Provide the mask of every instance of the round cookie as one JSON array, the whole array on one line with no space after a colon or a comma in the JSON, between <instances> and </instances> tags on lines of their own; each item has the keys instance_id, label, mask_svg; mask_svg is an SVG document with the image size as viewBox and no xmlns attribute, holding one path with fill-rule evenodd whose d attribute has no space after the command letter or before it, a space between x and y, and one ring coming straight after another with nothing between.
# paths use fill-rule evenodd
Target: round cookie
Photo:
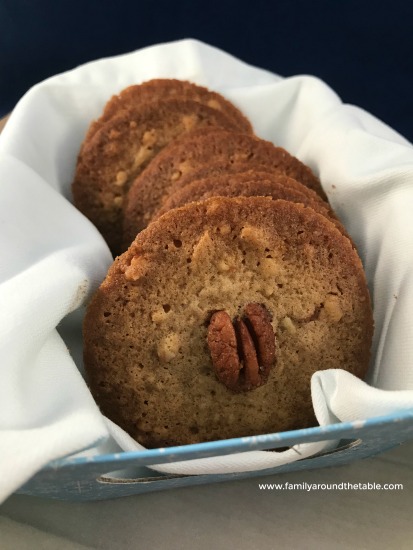
<instances>
[{"instance_id":1,"label":"round cookie","mask_svg":"<svg viewBox=\"0 0 413 550\"><path fill-rule=\"evenodd\" d=\"M72 189L75 206L94 223L106 240L114 254L120 251L122 240L122 220L123 202L132 180L138 176L149 162L162 148L181 135L195 128L205 127L220 127L229 130L236 130L235 124L224 113L195 101L170 100L143 104L139 110L124 110L104 124L84 146L82 153L79 157Z\"/></svg>"},{"instance_id":2,"label":"round cookie","mask_svg":"<svg viewBox=\"0 0 413 550\"><path fill-rule=\"evenodd\" d=\"M319 181L309 168L282 148L275 147L272 143L247 134L231 133L221 130L211 130L204 135L198 132L168 146L132 184L128 194L124 215L124 243L130 243L135 237L149 222L153 215L163 204L181 177L209 164L220 162L229 164L248 163L252 169L257 164L271 172L275 171L289 176L317 192L320 196L325 197Z\"/></svg>"},{"instance_id":3,"label":"round cookie","mask_svg":"<svg viewBox=\"0 0 413 550\"><path fill-rule=\"evenodd\" d=\"M188 171L181 175L173 184L170 190L170 194L175 193L177 189L184 187L193 181L224 174L235 174L248 171L253 170L279 176L280 174L280 169L276 167L274 168L268 164L260 164L258 159L252 158L245 161L238 161L228 162L228 159L224 158L219 161L205 164L196 169ZM302 192L308 191L312 197L315 195L329 207L328 199L322 197L322 194L314 191L312 187L299 182L305 189ZM207 130L213 134L218 130L211 128ZM190 135L201 135L195 131Z\"/></svg>"},{"instance_id":4,"label":"round cookie","mask_svg":"<svg viewBox=\"0 0 413 550\"><path fill-rule=\"evenodd\" d=\"M333 211L326 202L321 199L315 192L289 177L281 174L271 173L255 170L248 170L244 172L223 173L213 176L208 176L190 183L172 193L161 208L157 211L151 221L154 221L166 212L191 202L201 201L216 196L234 197L239 196L265 196L274 199L282 199L303 204L312 208L317 212L327 217L346 235L345 229L337 219Z\"/></svg>"},{"instance_id":5,"label":"round cookie","mask_svg":"<svg viewBox=\"0 0 413 550\"><path fill-rule=\"evenodd\" d=\"M250 123L246 117L229 101L221 95L206 88L187 81L172 79L154 79L145 82L127 87L108 101L100 118L92 122L85 138L85 143L89 140L103 124L124 109L133 109L144 103L168 99L175 99L196 101L215 109L221 111L231 119L236 127L241 132L252 133L252 128Z\"/></svg>"},{"instance_id":6,"label":"round cookie","mask_svg":"<svg viewBox=\"0 0 413 550\"><path fill-rule=\"evenodd\" d=\"M253 169L261 172L272 173L279 175L279 171L271 172L269 167L262 166L251 161L236 161L231 163L226 159L223 160L202 165L197 169L192 170L185 173L176 181L171 189L170 194L174 194L178 190L182 188L196 180L200 180L208 177L219 176L225 174L235 174L243 172L244 173Z\"/></svg>"},{"instance_id":7,"label":"round cookie","mask_svg":"<svg viewBox=\"0 0 413 550\"><path fill-rule=\"evenodd\" d=\"M185 444L309 427L316 424L311 402L310 379L315 370L341 368L363 378L368 368L373 325L369 295L361 261L350 243L330 221L310 208L290 202L259 197L225 198L219 197L171 210L139 234L127 252L116 259L88 307L84 324L84 362L91 391L103 413L146 447Z\"/></svg>"}]
</instances>

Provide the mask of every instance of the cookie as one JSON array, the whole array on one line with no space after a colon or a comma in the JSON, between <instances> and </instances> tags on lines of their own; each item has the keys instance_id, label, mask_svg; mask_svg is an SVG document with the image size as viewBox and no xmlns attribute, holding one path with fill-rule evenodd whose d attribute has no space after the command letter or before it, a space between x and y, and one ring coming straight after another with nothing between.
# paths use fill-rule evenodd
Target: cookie
<instances>
[{"instance_id":1,"label":"cookie","mask_svg":"<svg viewBox=\"0 0 413 550\"><path fill-rule=\"evenodd\" d=\"M327 218L300 204L258 197L226 198L218 197L171 210L141 232L128 250L115 261L88 307L84 324L84 362L91 391L103 413L146 447L177 445L305 428L316 424L311 402L310 379L315 370L342 368L363 379L368 367L373 326L369 295L361 262L350 242Z\"/></svg>"},{"instance_id":2,"label":"cookie","mask_svg":"<svg viewBox=\"0 0 413 550\"><path fill-rule=\"evenodd\" d=\"M210 126L224 128L228 130L236 130L234 123L222 112L195 101L169 100L143 104L140 109L124 110L104 124L84 146L78 161L74 181L72 187L74 202L78 209L92 221L102 234L114 254L119 253L122 240L122 220L123 202L131 182L137 177L157 153L170 142L191 129Z\"/></svg>"},{"instance_id":3,"label":"cookie","mask_svg":"<svg viewBox=\"0 0 413 550\"><path fill-rule=\"evenodd\" d=\"M221 95L206 88L187 81L172 79L155 79L139 84L130 86L121 91L118 95L114 95L106 104L103 113L100 118L93 122L88 131L85 141L88 141L102 125L124 109L133 109L144 103L168 99L189 100L196 101L215 109L221 111L231 119L236 127L241 132L252 133L252 126L246 117L229 101Z\"/></svg>"},{"instance_id":4,"label":"cookie","mask_svg":"<svg viewBox=\"0 0 413 550\"><path fill-rule=\"evenodd\" d=\"M231 133L221 130L211 130L205 135L199 134L189 136L178 143L170 144L133 183L128 194L124 220L124 246L129 244L141 230L145 227L157 210L161 208L180 178L211 163L226 162L228 166L232 164L248 162L252 168L256 165L264 166L267 171L284 173L310 188L325 198L319 181L309 168L282 148L275 147L272 143L247 134Z\"/></svg>"},{"instance_id":5,"label":"cookie","mask_svg":"<svg viewBox=\"0 0 413 550\"><path fill-rule=\"evenodd\" d=\"M177 191L196 180L200 180L208 177L219 176L225 174L235 174L248 171L253 169L261 172L272 173L279 175L279 171L271 172L269 167L262 166L252 161L238 161L230 162L225 158L220 161L207 163L202 165L198 168L187 172L181 175L179 179L173 184L169 194L173 194Z\"/></svg>"},{"instance_id":6,"label":"cookie","mask_svg":"<svg viewBox=\"0 0 413 550\"><path fill-rule=\"evenodd\" d=\"M329 218L345 234L345 229L337 219L332 209L314 192L290 177L275 173L271 173L255 170L246 170L248 171L209 176L193 181L171 194L160 210L156 212L152 220L152 222L168 211L192 202L201 201L211 197L222 196L230 197L243 196L264 196L279 199L289 200L311 207L317 212Z\"/></svg>"}]
</instances>

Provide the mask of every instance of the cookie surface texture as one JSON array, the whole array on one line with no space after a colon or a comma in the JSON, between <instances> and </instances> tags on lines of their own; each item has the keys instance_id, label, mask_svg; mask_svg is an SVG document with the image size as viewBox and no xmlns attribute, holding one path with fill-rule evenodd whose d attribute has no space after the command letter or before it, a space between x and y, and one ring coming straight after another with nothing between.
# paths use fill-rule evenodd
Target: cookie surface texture
<instances>
[{"instance_id":1,"label":"cookie surface texture","mask_svg":"<svg viewBox=\"0 0 413 550\"><path fill-rule=\"evenodd\" d=\"M124 223L124 241L127 245L134 239L137 233L147 225L156 211L161 208L169 196L179 185L179 181L181 177L187 178L190 173L218 162L229 165L240 163L248 163L252 169L256 165L263 167L268 171L277 172L291 177L318 193L324 200L325 196L319 181L309 168L281 147L275 147L272 143L250 135L211 129L203 135L198 132L166 148L162 152L146 170L133 183L128 194Z\"/></svg>"},{"instance_id":2,"label":"cookie surface texture","mask_svg":"<svg viewBox=\"0 0 413 550\"><path fill-rule=\"evenodd\" d=\"M139 108L132 110L124 110L104 124L84 146L77 165L72 189L75 206L95 224L115 254L119 252L122 239L122 222L123 202L132 180L137 177L159 151L173 140L194 128L207 127L219 127L234 131L237 127L224 113L197 102L184 100L169 100L144 104Z\"/></svg>"},{"instance_id":3,"label":"cookie surface texture","mask_svg":"<svg viewBox=\"0 0 413 550\"><path fill-rule=\"evenodd\" d=\"M289 177L281 174L265 172L257 170L248 170L244 172L224 173L195 180L172 193L161 209L154 216L153 221L171 209L179 207L189 203L204 200L208 198L219 196L233 197L240 196L263 196L300 203L311 207L317 212L326 216L336 224L337 220L334 213L327 203L320 198L315 192Z\"/></svg>"},{"instance_id":4,"label":"cookie surface texture","mask_svg":"<svg viewBox=\"0 0 413 550\"><path fill-rule=\"evenodd\" d=\"M224 112L234 123L237 129L241 132L252 133L252 128L250 123L244 115L229 101L221 95L206 88L187 81L172 79L154 79L143 83L130 86L121 91L118 95L114 95L106 104L102 116L91 124L86 137L86 141L90 139L103 124L115 116L122 110L127 109L133 109L145 103L170 99L189 100L199 102L211 108Z\"/></svg>"},{"instance_id":5,"label":"cookie surface texture","mask_svg":"<svg viewBox=\"0 0 413 550\"><path fill-rule=\"evenodd\" d=\"M310 392L310 379L315 370L341 368L363 378L368 368L373 325L369 295L361 262L350 242L329 220L311 209L295 203L258 197L236 198L219 197L171 210L139 234L127 252L117 258L88 307L84 325L84 359L89 386L102 412L147 448L184 444L303 428L315 425Z\"/></svg>"}]
</instances>

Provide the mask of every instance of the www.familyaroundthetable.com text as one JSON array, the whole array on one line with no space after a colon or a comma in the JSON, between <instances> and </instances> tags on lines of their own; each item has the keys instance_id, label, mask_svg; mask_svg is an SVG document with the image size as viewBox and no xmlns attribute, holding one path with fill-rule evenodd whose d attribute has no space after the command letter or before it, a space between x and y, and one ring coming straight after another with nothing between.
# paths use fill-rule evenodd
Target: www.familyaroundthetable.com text
<instances>
[{"instance_id":1,"label":"www.familyaroundthetable.com text","mask_svg":"<svg viewBox=\"0 0 413 550\"><path fill-rule=\"evenodd\" d=\"M370 490L403 490L403 484L397 483L386 483L384 484L372 482L362 483L363 482L355 483L346 482L336 483L310 483L306 482L300 483L294 483L287 482L283 483L259 483L258 486L260 490L298 490L310 492L310 491L327 490L363 490L361 491Z\"/></svg>"}]
</instances>

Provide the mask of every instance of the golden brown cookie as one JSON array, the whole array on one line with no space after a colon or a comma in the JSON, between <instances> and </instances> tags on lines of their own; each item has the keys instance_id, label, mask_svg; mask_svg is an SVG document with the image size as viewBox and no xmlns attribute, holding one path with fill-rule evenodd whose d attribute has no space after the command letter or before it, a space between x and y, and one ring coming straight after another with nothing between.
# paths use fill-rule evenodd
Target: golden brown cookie
<instances>
[{"instance_id":1,"label":"golden brown cookie","mask_svg":"<svg viewBox=\"0 0 413 550\"><path fill-rule=\"evenodd\" d=\"M127 252L116 259L88 308L84 325L84 362L91 390L102 412L146 447L183 444L282 431L316 425L310 394L310 379L315 370L341 368L363 378L368 368L373 325L369 295L361 262L350 242L327 218L304 206L286 201L258 197L212 198L169 211L139 234Z\"/></svg>"},{"instance_id":2,"label":"golden brown cookie","mask_svg":"<svg viewBox=\"0 0 413 550\"><path fill-rule=\"evenodd\" d=\"M173 187L171 187L170 194L174 193L178 190L182 188L196 180L200 180L208 177L219 176L225 174L236 174L242 172L246 172L253 169L261 172L274 173L279 175L279 171L271 172L269 167L262 166L251 161L240 161L228 162L228 159L225 158L220 161L207 163L202 165L197 169L192 170L182 174L180 178L174 182Z\"/></svg>"},{"instance_id":3,"label":"golden brown cookie","mask_svg":"<svg viewBox=\"0 0 413 550\"><path fill-rule=\"evenodd\" d=\"M170 144L133 183L128 194L124 220L124 246L129 244L135 237L149 222L155 212L160 208L173 190L179 179L209 164L222 163L229 165L248 162L253 169L257 164L269 171L282 173L291 177L317 192L320 196L325 197L319 181L309 168L282 148L276 147L269 142L250 135L212 129L204 135L198 132L194 135L190 135L176 143Z\"/></svg>"},{"instance_id":4,"label":"golden brown cookie","mask_svg":"<svg viewBox=\"0 0 413 550\"><path fill-rule=\"evenodd\" d=\"M321 199L315 192L289 177L278 173L271 173L254 169L243 172L223 173L213 176L208 176L190 183L172 193L166 201L161 209L157 211L151 221L155 220L168 211L192 202L201 201L211 197L222 196L230 197L243 196L264 196L276 199L290 200L311 207L317 212L329 218L342 232L346 234L344 227L337 219L333 211L326 202Z\"/></svg>"},{"instance_id":5,"label":"golden brown cookie","mask_svg":"<svg viewBox=\"0 0 413 550\"><path fill-rule=\"evenodd\" d=\"M122 110L127 109L133 109L145 103L168 99L172 99L197 101L214 109L221 111L229 117L233 122L238 131L248 133L252 133L252 126L246 117L229 101L221 95L206 88L187 81L172 79L154 79L143 83L130 86L121 91L118 95L114 95L107 103L101 117L92 123L88 131L85 141L87 142L103 124L118 114Z\"/></svg>"},{"instance_id":6,"label":"golden brown cookie","mask_svg":"<svg viewBox=\"0 0 413 550\"><path fill-rule=\"evenodd\" d=\"M104 124L84 145L82 154L79 158L72 188L75 206L94 223L106 240L114 254L119 253L122 240L122 220L123 202L131 182L137 177L159 151L174 139L195 128L208 127L219 127L234 131L237 127L224 113L195 101L169 100L144 104L133 110L124 110Z\"/></svg>"}]
</instances>

